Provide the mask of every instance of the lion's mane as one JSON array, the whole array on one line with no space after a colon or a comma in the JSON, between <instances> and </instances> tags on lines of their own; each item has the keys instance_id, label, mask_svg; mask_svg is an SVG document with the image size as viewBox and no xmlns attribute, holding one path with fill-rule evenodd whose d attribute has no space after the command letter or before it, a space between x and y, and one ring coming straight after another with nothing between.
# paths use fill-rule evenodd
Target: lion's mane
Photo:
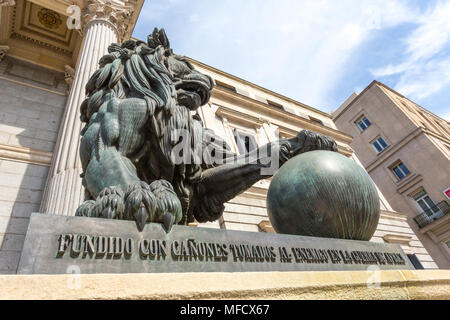
<instances>
[{"instance_id":1,"label":"lion's mane","mask_svg":"<svg viewBox=\"0 0 450 320\"><path fill-rule=\"evenodd\" d=\"M181 165L177 164L172 153L173 148L180 140L180 131L189 132L190 145L193 149L201 143L202 135L201 127L191 114L189 109L177 104L177 96L173 76L164 62L166 54L172 54L167 38L154 32L153 36L149 36L148 42L129 40L121 44L111 44L108 48L108 54L103 56L99 62L100 67L91 77L86 86L86 98L81 105L81 121L87 123L81 134L83 135L86 129L94 119L101 106L113 98L126 99L131 97L145 99L150 117L148 122L150 135L139 154L131 159L136 165L139 177L148 182L159 179L164 179L171 182L181 202L183 209L184 219L193 220L192 216L186 217L193 186L200 178L202 170L200 164Z\"/></svg>"}]
</instances>

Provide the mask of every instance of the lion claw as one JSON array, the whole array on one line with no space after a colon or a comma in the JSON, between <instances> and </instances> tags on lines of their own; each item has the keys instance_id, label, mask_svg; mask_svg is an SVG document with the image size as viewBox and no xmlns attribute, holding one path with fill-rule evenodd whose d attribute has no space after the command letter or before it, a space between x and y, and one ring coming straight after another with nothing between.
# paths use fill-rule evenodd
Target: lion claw
<instances>
[{"instance_id":1,"label":"lion claw","mask_svg":"<svg viewBox=\"0 0 450 320\"><path fill-rule=\"evenodd\" d=\"M114 219L121 219L124 211L123 197L123 193L121 189L117 187L107 187L101 192L95 200L87 200L78 208L76 212L76 216L81 216L101 218Z\"/></svg>"},{"instance_id":2,"label":"lion claw","mask_svg":"<svg viewBox=\"0 0 450 320\"><path fill-rule=\"evenodd\" d=\"M147 211L145 207L144 206L140 206L142 207L135 213L135 220L139 231L142 232L146 224L147 220L149 216Z\"/></svg>"},{"instance_id":3,"label":"lion claw","mask_svg":"<svg viewBox=\"0 0 450 320\"><path fill-rule=\"evenodd\" d=\"M162 225L164 230L168 233L170 232L173 226L175 218L174 215L168 212L166 213L165 213L162 219Z\"/></svg>"},{"instance_id":4,"label":"lion claw","mask_svg":"<svg viewBox=\"0 0 450 320\"><path fill-rule=\"evenodd\" d=\"M115 215L114 211L110 208L112 207L107 207L103 210L102 215L103 217L109 219L114 219Z\"/></svg>"},{"instance_id":5,"label":"lion claw","mask_svg":"<svg viewBox=\"0 0 450 320\"><path fill-rule=\"evenodd\" d=\"M84 202L78 207L78 208L75 214L75 216L88 217L92 217L92 208L94 207L95 203L95 201L93 200L88 200Z\"/></svg>"}]
</instances>

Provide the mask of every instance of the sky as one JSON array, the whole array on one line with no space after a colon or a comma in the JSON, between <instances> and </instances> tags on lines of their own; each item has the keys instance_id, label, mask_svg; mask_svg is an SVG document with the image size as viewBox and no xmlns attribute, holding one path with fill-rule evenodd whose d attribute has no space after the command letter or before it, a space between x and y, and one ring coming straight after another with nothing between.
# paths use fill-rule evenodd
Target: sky
<instances>
[{"instance_id":1,"label":"sky","mask_svg":"<svg viewBox=\"0 0 450 320\"><path fill-rule=\"evenodd\" d=\"M334 111L354 92L359 93L374 80L380 81L450 122L450 0L233 0L146 0L132 36L145 40L155 27L165 29L175 53L187 56L328 113Z\"/></svg>"}]
</instances>

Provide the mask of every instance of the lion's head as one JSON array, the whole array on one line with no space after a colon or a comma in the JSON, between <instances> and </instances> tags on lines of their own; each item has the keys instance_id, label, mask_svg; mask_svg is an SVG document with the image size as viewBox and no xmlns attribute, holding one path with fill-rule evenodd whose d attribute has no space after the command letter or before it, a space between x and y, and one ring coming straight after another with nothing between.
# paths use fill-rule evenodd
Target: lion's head
<instances>
[{"instance_id":1,"label":"lion's head","mask_svg":"<svg viewBox=\"0 0 450 320\"><path fill-rule=\"evenodd\" d=\"M108 49L109 54L102 57L99 62L100 68L91 77L86 86L86 92L87 98L81 106L81 120L86 123L94 113L98 111L101 104L112 95L118 98L124 99L130 97L150 97L157 101L160 108L172 111L175 105L184 106L191 110L195 110L209 101L214 84L213 79L209 76L196 71L192 65L185 57L173 53L166 35L164 29L159 30L155 28L152 34L148 36L147 43L139 40L128 40L120 45L116 43L111 44Z\"/></svg>"},{"instance_id":2,"label":"lion's head","mask_svg":"<svg viewBox=\"0 0 450 320\"><path fill-rule=\"evenodd\" d=\"M191 63L183 56L174 54L172 50L168 39L165 33L164 29L159 30L155 28L152 34L148 36L147 42L148 46L155 49L159 46L161 46L165 49L163 61L170 73L176 90L177 90L177 99L179 104L187 107L192 110L194 110L207 103L211 95L211 91L214 85L212 78L195 70Z\"/></svg>"}]
</instances>

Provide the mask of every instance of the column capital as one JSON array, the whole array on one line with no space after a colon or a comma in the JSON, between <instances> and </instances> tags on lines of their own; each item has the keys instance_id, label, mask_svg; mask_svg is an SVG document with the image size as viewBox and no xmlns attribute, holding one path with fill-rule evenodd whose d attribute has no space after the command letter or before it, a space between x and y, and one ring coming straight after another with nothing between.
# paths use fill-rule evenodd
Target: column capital
<instances>
[{"instance_id":1,"label":"column capital","mask_svg":"<svg viewBox=\"0 0 450 320\"><path fill-rule=\"evenodd\" d=\"M6 55L6 54L9 50L10 49L9 46L4 45L0 45L0 63Z\"/></svg>"},{"instance_id":2,"label":"column capital","mask_svg":"<svg viewBox=\"0 0 450 320\"><path fill-rule=\"evenodd\" d=\"M0 0L0 7L3 6L14 6L15 4L15 0Z\"/></svg>"},{"instance_id":3,"label":"column capital","mask_svg":"<svg viewBox=\"0 0 450 320\"><path fill-rule=\"evenodd\" d=\"M83 30L91 23L97 21L105 22L112 26L116 31L119 42L122 42L124 37L131 22L131 18L133 13L134 7L132 4L121 5L111 0L84 0L85 4L82 13Z\"/></svg>"}]
</instances>

